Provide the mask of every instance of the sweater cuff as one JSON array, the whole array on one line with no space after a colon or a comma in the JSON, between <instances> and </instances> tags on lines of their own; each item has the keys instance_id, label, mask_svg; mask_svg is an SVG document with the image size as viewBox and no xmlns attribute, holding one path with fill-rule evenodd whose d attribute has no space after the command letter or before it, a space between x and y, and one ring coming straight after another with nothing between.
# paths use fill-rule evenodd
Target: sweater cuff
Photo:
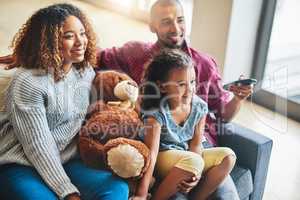
<instances>
[{"instance_id":1,"label":"sweater cuff","mask_svg":"<svg viewBox=\"0 0 300 200\"><path fill-rule=\"evenodd\" d=\"M57 188L56 192L59 197L60 200L62 200L68 195L74 193L76 193L80 195L80 193L76 187L70 182L71 183L66 183L61 185Z\"/></svg>"}]
</instances>

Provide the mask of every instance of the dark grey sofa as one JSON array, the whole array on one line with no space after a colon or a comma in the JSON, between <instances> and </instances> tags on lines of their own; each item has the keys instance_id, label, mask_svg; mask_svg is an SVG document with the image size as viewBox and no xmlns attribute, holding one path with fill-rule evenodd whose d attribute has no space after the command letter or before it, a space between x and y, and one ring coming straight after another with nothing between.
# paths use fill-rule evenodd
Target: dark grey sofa
<instances>
[{"instance_id":1,"label":"dark grey sofa","mask_svg":"<svg viewBox=\"0 0 300 200\"><path fill-rule=\"evenodd\" d=\"M263 196L266 180L269 162L273 143L271 139L249 129L243 127L234 123L228 123L222 125L218 133L218 140L220 146L225 146L229 147L233 149L237 156L237 163L231 174L241 200L261 200Z\"/></svg>"}]
</instances>

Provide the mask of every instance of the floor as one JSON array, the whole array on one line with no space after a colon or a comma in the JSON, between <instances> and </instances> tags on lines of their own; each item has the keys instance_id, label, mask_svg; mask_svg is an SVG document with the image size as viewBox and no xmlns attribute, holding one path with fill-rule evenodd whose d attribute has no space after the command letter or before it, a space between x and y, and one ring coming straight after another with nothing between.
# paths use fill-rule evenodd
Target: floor
<instances>
[{"instance_id":1,"label":"floor","mask_svg":"<svg viewBox=\"0 0 300 200\"><path fill-rule=\"evenodd\" d=\"M296 122L278 114L273 113L268 110L249 101L244 103L244 105L233 121L263 134L275 140L270 164L268 177L265 191L264 200L300 200L299 188L300 182L300 153L299 149L300 143L300 123ZM121 16L106 10L100 9L78 0L66 0L62 1L56 0L28 0L24 1L14 0L0 0L0 55L6 54L11 52L8 47L14 34L30 15L37 9L56 2L72 2L86 12L91 19L98 37L98 43L102 48L121 45L125 42L130 40L155 41L155 35L151 34L146 24Z\"/></svg>"}]
</instances>

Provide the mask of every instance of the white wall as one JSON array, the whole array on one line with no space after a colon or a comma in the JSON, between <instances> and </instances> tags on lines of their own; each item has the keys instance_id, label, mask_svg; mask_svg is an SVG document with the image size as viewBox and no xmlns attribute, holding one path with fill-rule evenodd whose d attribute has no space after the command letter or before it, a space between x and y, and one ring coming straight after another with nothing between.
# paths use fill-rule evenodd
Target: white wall
<instances>
[{"instance_id":1,"label":"white wall","mask_svg":"<svg viewBox=\"0 0 300 200\"><path fill-rule=\"evenodd\" d=\"M229 27L231 11L232 4L232 0L194 0L194 5L192 26L191 37L191 46L203 52L207 53L211 55L215 58L217 62L220 67L220 72L222 73L225 60L225 53L227 42Z\"/></svg>"},{"instance_id":2,"label":"white wall","mask_svg":"<svg viewBox=\"0 0 300 200\"><path fill-rule=\"evenodd\" d=\"M246 77L250 76L252 65L253 54L255 46L256 37L260 14L262 0L194 0L193 19L191 37L191 44L194 48L212 55L216 60L225 83L231 81L236 80L240 74L244 74Z\"/></svg>"},{"instance_id":3,"label":"white wall","mask_svg":"<svg viewBox=\"0 0 300 200\"><path fill-rule=\"evenodd\" d=\"M223 77L224 82L232 81L238 78L240 74L244 74L247 77L251 76L251 72L253 59L253 55L255 50L255 45L257 32L259 23L260 13L262 5L263 0L234 0L233 3L229 34L227 45Z\"/></svg>"}]
</instances>

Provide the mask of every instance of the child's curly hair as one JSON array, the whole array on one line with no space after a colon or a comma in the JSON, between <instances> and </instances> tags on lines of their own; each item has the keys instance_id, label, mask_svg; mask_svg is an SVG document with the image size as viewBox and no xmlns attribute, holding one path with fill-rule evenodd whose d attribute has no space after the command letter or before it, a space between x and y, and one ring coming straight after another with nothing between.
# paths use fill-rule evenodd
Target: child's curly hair
<instances>
[{"instance_id":1,"label":"child's curly hair","mask_svg":"<svg viewBox=\"0 0 300 200\"><path fill-rule=\"evenodd\" d=\"M165 95L160 92L158 82L164 83L168 78L170 71L174 69L183 69L191 67L194 67L194 63L192 59L186 53L181 50L177 49L170 49L166 48L153 57L147 65L143 75L141 90L142 96L142 101L141 106L144 111L154 110L160 108L160 104Z\"/></svg>"},{"instance_id":2,"label":"child's curly hair","mask_svg":"<svg viewBox=\"0 0 300 200\"><path fill-rule=\"evenodd\" d=\"M29 69L39 69L47 73L50 72L54 75L54 80L57 81L61 80L64 76L64 72L62 68L63 62L63 58L61 50L62 48L62 30L63 24L67 17L74 16L78 18L85 28L85 32L88 40L83 62L73 64L81 73L89 64L93 66L96 64L96 37L91 25L85 14L78 8L70 4L55 4L44 8L43 8L34 13L20 29L13 39L11 46L13 49L13 54L14 62L11 67L23 67Z\"/></svg>"}]
</instances>

